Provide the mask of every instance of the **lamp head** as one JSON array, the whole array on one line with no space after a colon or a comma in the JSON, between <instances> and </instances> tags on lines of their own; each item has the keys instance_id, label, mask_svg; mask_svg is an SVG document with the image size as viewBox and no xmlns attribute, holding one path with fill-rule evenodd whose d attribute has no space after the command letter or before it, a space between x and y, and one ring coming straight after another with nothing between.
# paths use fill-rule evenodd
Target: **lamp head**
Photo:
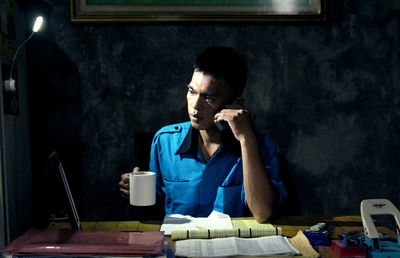
<instances>
[{"instance_id":1,"label":"lamp head","mask_svg":"<svg viewBox=\"0 0 400 258\"><path fill-rule=\"evenodd\" d=\"M35 33L39 31L41 27L43 22L43 18L42 16L38 16L36 19L32 29L33 32L31 34L17 49L14 55L10 71L10 75L9 80L5 80L4 83L4 87L6 91L11 92L15 92L16 90L15 80L12 77L12 73L14 65L15 60L20 50L33 35Z\"/></svg>"},{"instance_id":2,"label":"lamp head","mask_svg":"<svg viewBox=\"0 0 400 258\"><path fill-rule=\"evenodd\" d=\"M37 32L39 31L41 27L43 22L43 18L42 16L38 16L36 19L32 29L33 32Z\"/></svg>"}]
</instances>

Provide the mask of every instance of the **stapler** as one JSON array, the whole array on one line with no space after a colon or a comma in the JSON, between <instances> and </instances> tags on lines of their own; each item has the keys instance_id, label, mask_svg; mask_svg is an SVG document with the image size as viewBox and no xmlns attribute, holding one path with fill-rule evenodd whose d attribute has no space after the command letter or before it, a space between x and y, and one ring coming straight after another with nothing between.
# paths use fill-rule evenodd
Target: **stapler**
<instances>
[{"instance_id":1,"label":"stapler","mask_svg":"<svg viewBox=\"0 0 400 258\"><path fill-rule=\"evenodd\" d=\"M363 240L368 249L368 257L400 257L400 212L389 200L385 199L369 199L361 201L361 214L365 237ZM372 220L371 215L390 215L394 216L396 223L397 242L385 241L379 238L379 234L376 229L375 225Z\"/></svg>"},{"instance_id":2,"label":"stapler","mask_svg":"<svg viewBox=\"0 0 400 258\"><path fill-rule=\"evenodd\" d=\"M312 226L308 229L302 232L304 233L304 234L308 239L311 245L322 245L329 246L330 244L330 236L333 231L334 227L328 227L326 223L322 222L321 222Z\"/></svg>"}]
</instances>

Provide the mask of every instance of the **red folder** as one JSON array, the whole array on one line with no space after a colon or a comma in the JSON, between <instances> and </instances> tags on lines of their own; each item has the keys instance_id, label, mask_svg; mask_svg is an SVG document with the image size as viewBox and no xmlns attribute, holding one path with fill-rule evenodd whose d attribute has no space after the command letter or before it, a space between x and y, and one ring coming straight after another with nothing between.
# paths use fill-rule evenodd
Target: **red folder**
<instances>
[{"instance_id":1,"label":"red folder","mask_svg":"<svg viewBox=\"0 0 400 258\"><path fill-rule=\"evenodd\" d=\"M160 254L163 252L164 240L164 236L163 232L114 232L92 231L81 230L74 233L70 230L50 229L31 229L17 238L3 249L2 252L13 253L54 253L77 254Z\"/></svg>"}]
</instances>

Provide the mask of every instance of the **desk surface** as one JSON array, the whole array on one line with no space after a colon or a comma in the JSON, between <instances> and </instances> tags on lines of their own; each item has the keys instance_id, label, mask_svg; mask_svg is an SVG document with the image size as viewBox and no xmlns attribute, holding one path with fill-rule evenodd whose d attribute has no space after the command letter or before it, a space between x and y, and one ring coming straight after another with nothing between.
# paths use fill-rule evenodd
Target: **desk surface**
<instances>
[{"instance_id":1,"label":"desk surface","mask_svg":"<svg viewBox=\"0 0 400 258\"><path fill-rule=\"evenodd\" d=\"M270 223L274 226L282 228L282 235L289 237L293 237L297 234L299 230L303 231L307 229L311 226L319 222L324 222L331 226L335 227L332 237L335 238L341 233L345 231L356 230L363 230L361 216L285 216L271 221ZM144 232L159 231L162 223L161 221L121 221L117 222L82 222L82 226L84 230L109 231L140 231ZM335 257L335 255L331 252L330 247L324 246L320 246L318 251L322 257ZM56 228L60 229L69 227L68 223L53 222L49 226L49 228ZM377 226L377 230L390 233L395 240L397 236L396 233L385 227L381 226ZM235 221L246 220L254 220L254 218L249 217L247 218L232 218L233 225L235 225ZM170 237L166 237L167 241Z\"/></svg>"},{"instance_id":2,"label":"desk surface","mask_svg":"<svg viewBox=\"0 0 400 258\"><path fill-rule=\"evenodd\" d=\"M331 226L335 227L333 234L334 237L345 231L354 230L362 230L363 228L361 218L358 214L354 216L287 216L276 219L270 222L273 226L277 226L281 227L284 236L292 237L296 235L299 230L306 230L311 226L319 222L324 222ZM106 222L102 221L100 222L82 222L82 226L84 230L113 231L140 231L144 232L155 231L159 231L162 223L161 221L114 221ZM69 228L69 223L54 222L49 225L49 228L59 228L57 229ZM387 228L382 226L377 226L378 230L390 233L396 239L396 233ZM247 217L245 218L232 218L233 225L236 221L243 220L255 220L251 217Z\"/></svg>"}]
</instances>

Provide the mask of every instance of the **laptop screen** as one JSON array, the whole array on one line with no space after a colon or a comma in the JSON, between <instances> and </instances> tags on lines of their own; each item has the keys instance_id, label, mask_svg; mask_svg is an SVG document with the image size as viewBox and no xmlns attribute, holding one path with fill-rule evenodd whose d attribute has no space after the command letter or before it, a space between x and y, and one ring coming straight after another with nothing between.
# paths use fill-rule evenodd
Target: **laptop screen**
<instances>
[{"instance_id":1,"label":"laptop screen","mask_svg":"<svg viewBox=\"0 0 400 258\"><path fill-rule=\"evenodd\" d=\"M74 200L72 196L66 175L60 158L57 152L55 151L50 154L49 158L49 162L52 167L57 168L58 172L56 171L53 172L58 173L64 187L64 191L63 192L67 201L68 205L67 209L67 213L70 224L73 231L80 230L82 229L78 213L75 204Z\"/></svg>"}]
</instances>

